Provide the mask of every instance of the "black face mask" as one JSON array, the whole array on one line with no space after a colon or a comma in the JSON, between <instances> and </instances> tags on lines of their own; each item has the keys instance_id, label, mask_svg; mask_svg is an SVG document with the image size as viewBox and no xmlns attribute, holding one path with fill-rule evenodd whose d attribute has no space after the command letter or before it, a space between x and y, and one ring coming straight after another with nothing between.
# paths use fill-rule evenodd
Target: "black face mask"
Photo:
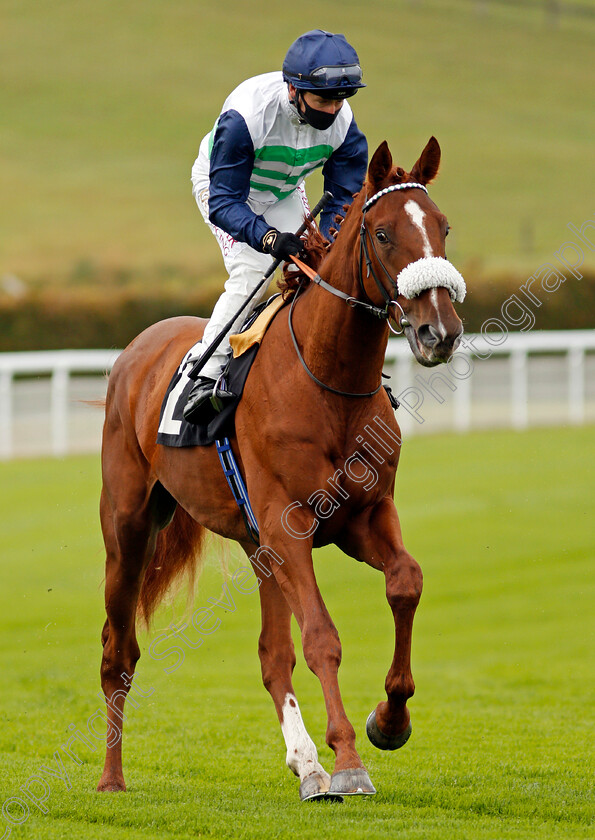
<instances>
[{"instance_id":1,"label":"black face mask","mask_svg":"<svg viewBox=\"0 0 595 840\"><path fill-rule=\"evenodd\" d=\"M321 130L326 130L333 124L339 112L331 113L315 109L308 105L303 96L298 93L296 99L296 106L299 114L307 123L316 129Z\"/></svg>"}]
</instances>

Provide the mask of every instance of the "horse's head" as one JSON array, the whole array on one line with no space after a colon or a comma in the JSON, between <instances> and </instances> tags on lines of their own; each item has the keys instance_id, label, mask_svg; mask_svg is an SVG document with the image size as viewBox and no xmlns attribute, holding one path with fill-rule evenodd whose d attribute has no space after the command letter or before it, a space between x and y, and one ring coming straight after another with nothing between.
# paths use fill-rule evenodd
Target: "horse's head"
<instances>
[{"instance_id":1,"label":"horse's head","mask_svg":"<svg viewBox=\"0 0 595 840\"><path fill-rule=\"evenodd\" d=\"M428 196L425 185L431 182L438 172L441 153L437 140L432 136L410 173L395 167L387 143L383 142L376 151L370 163L364 190L363 217L361 229L361 280L367 295L376 302L380 295L389 306L392 317L405 333L415 357L422 365L431 366L448 361L459 343L463 330L462 324L453 307L453 301L463 301L465 294L465 285L462 277L445 257L445 241L449 228L446 217Z\"/></svg>"}]
</instances>

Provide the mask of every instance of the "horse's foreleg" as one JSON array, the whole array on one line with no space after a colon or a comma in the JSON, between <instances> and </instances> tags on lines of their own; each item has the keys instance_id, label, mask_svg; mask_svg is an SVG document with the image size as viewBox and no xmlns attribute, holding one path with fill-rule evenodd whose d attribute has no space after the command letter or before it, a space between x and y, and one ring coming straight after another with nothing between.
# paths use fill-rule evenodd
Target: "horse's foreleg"
<instances>
[{"instance_id":1,"label":"horse's foreleg","mask_svg":"<svg viewBox=\"0 0 595 840\"><path fill-rule=\"evenodd\" d=\"M103 652L101 666L101 686L106 700L108 724L105 765L97 791L122 791L126 789L122 767L122 730L125 717L124 706L140 651L136 637L135 626L138 599L145 569L154 551L157 528L153 523L147 504L113 510L104 490L101 499L101 519L106 551L105 602L107 617L102 634Z\"/></svg>"},{"instance_id":2,"label":"horse's foreleg","mask_svg":"<svg viewBox=\"0 0 595 840\"><path fill-rule=\"evenodd\" d=\"M353 523L351 531L358 536L350 542L358 541L357 556L385 574L386 596L393 615L395 627L395 647L393 659L385 683L387 700L379 703L375 710L369 716L366 729L369 739L377 748L393 750L403 746L411 734L410 717L406 702L413 695L415 687L411 671L411 656L412 628L415 612L421 595L423 579L420 566L404 548L397 512L392 499L384 499L373 512L367 522Z\"/></svg>"},{"instance_id":3,"label":"horse's foreleg","mask_svg":"<svg viewBox=\"0 0 595 840\"><path fill-rule=\"evenodd\" d=\"M355 747L355 732L345 713L338 683L338 670L341 660L341 646L338 634L325 605L317 585L312 564L311 545L307 540L296 540L283 533L279 534L278 525L283 510L279 510L276 516L271 512L269 520L273 526L269 532L264 524L260 535L264 544L273 548L275 553L270 564L280 588L297 620L301 630L303 652L308 666L320 681L325 701L327 716L326 742L334 750L336 758L329 793L335 795L365 793L376 793ZM285 721L297 715L290 698L285 697Z\"/></svg>"},{"instance_id":4,"label":"horse's foreleg","mask_svg":"<svg viewBox=\"0 0 595 840\"><path fill-rule=\"evenodd\" d=\"M259 654L261 663L263 683L273 699L287 749L286 764L300 780L300 798L304 800L325 797L331 784L331 777L319 763L317 750L304 725L291 680L296 660L291 633L291 610L273 576L259 576L262 625L259 643Z\"/></svg>"}]
</instances>

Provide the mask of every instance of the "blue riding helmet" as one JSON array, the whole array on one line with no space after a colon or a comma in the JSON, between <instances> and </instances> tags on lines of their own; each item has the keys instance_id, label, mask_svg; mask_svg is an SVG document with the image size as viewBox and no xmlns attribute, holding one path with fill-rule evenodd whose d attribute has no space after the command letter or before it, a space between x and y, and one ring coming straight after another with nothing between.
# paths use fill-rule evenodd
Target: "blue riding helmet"
<instances>
[{"instance_id":1,"label":"blue riding helmet","mask_svg":"<svg viewBox=\"0 0 595 840\"><path fill-rule=\"evenodd\" d=\"M366 86L362 81L362 72L357 53L342 34L334 34L320 29L310 31L302 35L290 46L283 63L283 79L300 90L313 92L325 98L346 98L354 95L358 89Z\"/></svg>"}]
</instances>

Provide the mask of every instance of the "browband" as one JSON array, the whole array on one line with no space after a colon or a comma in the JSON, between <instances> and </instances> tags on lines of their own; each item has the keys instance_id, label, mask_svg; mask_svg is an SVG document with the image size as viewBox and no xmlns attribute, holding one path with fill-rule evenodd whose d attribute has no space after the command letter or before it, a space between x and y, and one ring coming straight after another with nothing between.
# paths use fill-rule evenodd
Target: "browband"
<instances>
[{"instance_id":1,"label":"browband","mask_svg":"<svg viewBox=\"0 0 595 840\"><path fill-rule=\"evenodd\" d=\"M428 194L427 188L422 184L414 182L407 182L386 187L374 195L364 203L362 210L363 214L380 198L392 192L402 190L415 188L423 191Z\"/></svg>"}]
</instances>

